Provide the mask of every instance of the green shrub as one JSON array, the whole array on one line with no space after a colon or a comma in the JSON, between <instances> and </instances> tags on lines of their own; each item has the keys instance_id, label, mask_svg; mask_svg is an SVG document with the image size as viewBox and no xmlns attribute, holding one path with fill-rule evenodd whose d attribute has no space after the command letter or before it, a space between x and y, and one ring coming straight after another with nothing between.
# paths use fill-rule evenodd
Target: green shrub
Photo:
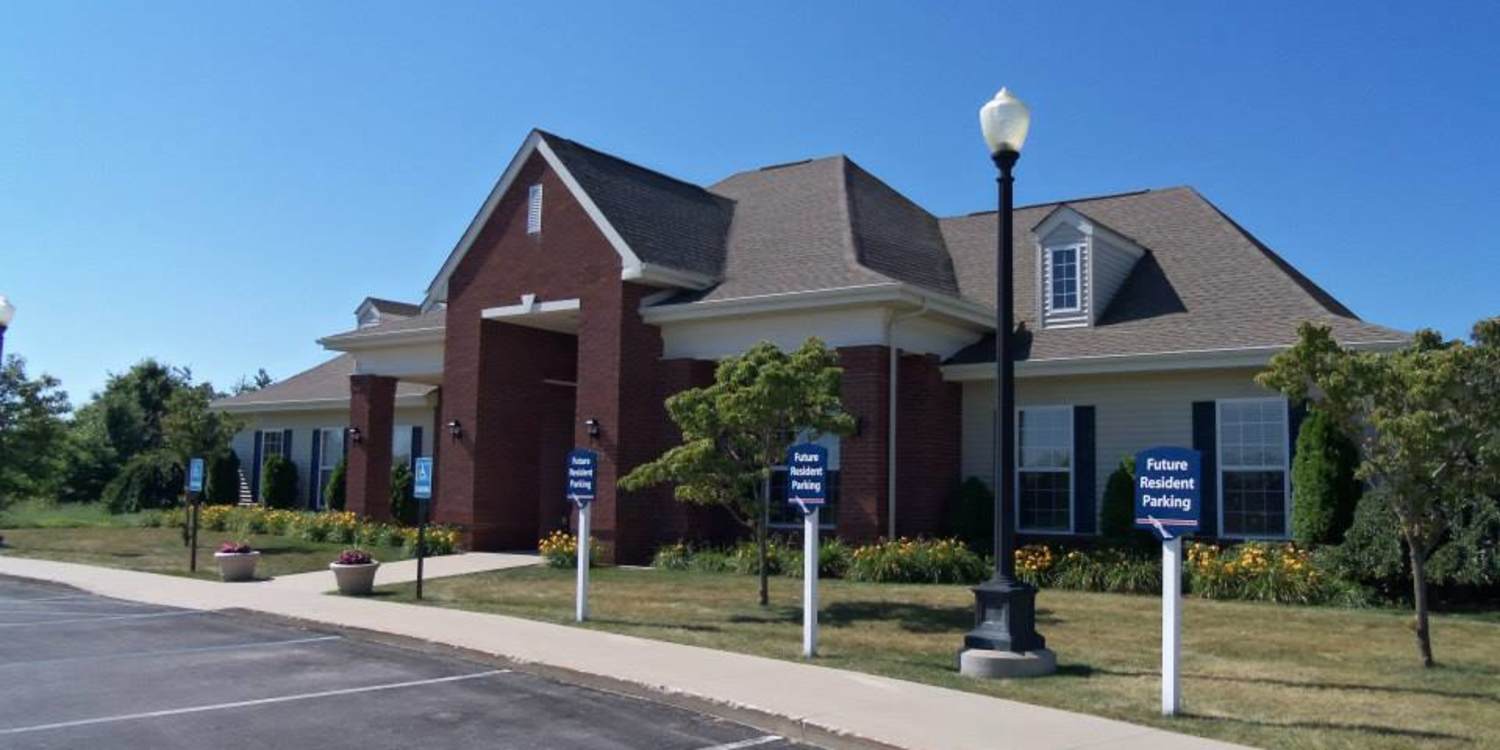
<instances>
[{"instance_id":1,"label":"green shrub","mask_svg":"<svg viewBox=\"0 0 1500 750\"><path fill-rule=\"evenodd\" d=\"M990 571L983 558L957 539L931 540L920 539L916 540L900 539L865 546L854 550L846 576L851 580L873 582L934 583L976 583L986 578Z\"/></svg>"},{"instance_id":2,"label":"green shrub","mask_svg":"<svg viewBox=\"0 0 1500 750\"><path fill-rule=\"evenodd\" d=\"M278 509L288 509L297 506L299 495L298 487L299 482L295 465L283 456L272 455L266 457L262 463L260 490L262 502L269 508Z\"/></svg>"},{"instance_id":3,"label":"green shrub","mask_svg":"<svg viewBox=\"0 0 1500 750\"><path fill-rule=\"evenodd\" d=\"M392 518L403 525L412 526L417 524L418 509L414 494L414 477L410 463L401 460L391 469L390 486L390 509Z\"/></svg>"},{"instance_id":4,"label":"green shrub","mask_svg":"<svg viewBox=\"0 0 1500 750\"><path fill-rule=\"evenodd\" d=\"M1100 520L1101 535L1108 541L1119 543L1131 542L1137 531L1134 526L1134 505L1135 499L1134 476L1134 457L1124 457L1118 467L1109 475L1102 501Z\"/></svg>"},{"instance_id":5,"label":"green shrub","mask_svg":"<svg viewBox=\"0 0 1500 750\"><path fill-rule=\"evenodd\" d=\"M231 449L218 453L209 460L204 495L204 501L209 504L222 505L231 505L239 502L240 488L240 462L238 457Z\"/></svg>"},{"instance_id":6,"label":"green shrub","mask_svg":"<svg viewBox=\"0 0 1500 750\"><path fill-rule=\"evenodd\" d=\"M729 553L719 550L707 549L696 552L692 555L689 562L689 569L695 572L708 573L728 573L734 569L734 564Z\"/></svg>"},{"instance_id":7,"label":"green shrub","mask_svg":"<svg viewBox=\"0 0 1500 750\"><path fill-rule=\"evenodd\" d=\"M1302 424L1296 443L1296 453L1292 467L1293 505L1291 524L1294 538L1301 545L1336 544L1341 542L1352 522L1361 492L1361 485L1355 474L1359 462L1358 449L1352 440L1330 419L1320 411L1312 410Z\"/></svg>"},{"instance_id":8,"label":"green shrub","mask_svg":"<svg viewBox=\"0 0 1500 750\"><path fill-rule=\"evenodd\" d=\"M994 521L995 497L989 486L977 477L969 477L949 496L949 533L962 541L972 550L980 554L988 553L994 546Z\"/></svg>"},{"instance_id":9,"label":"green shrub","mask_svg":"<svg viewBox=\"0 0 1500 750\"><path fill-rule=\"evenodd\" d=\"M819 553L819 578L842 578L846 576L852 557L852 548L846 543L836 538L820 540ZM788 576L799 579L803 577L804 560L802 547L798 545L786 549L783 573Z\"/></svg>"},{"instance_id":10,"label":"green shrub","mask_svg":"<svg viewBox=\"0 0 1500 750\"><path fill-rule=\"evenodd\" d=\"M125 464L120 473L103 488L102 499L112 513L128 513L147 509L169 507L178 504L180 495L184 488L184 472L175 455L165 451L150 451L137 455Z\"/></svg>"},{"instance_id":11,"label":"green shrub","mask_svg":"<svg viewBox=\"0 0 1500 750\"><path fill-rule=\"evenodd\" d=\"M347 458L341 458L332 471L327 485L323 489L323 498L326 509L333 511L345 511L346 504Z\"/></svg>"},{"instance_id":12,"label":"green shrub","mask_svg":"<svg viewBox=\"0 0 1500 750\"><path fill-rule=\"evenodd\" d=\"M731 565L736 573L747 575L758 575L760 571L758 547L754 541L746 540L736 545L729 554ZM788 555L784 542L775 538L767 539L766 566L768 575L778 575L785 570Z\"/></svg>"},{"instance_id":13,"label":"green shrub","mask_svg":"<svg viewBox=\"0 0 1500 750\"><path fill-rule=\"evenodd\" d=\"M659 547L653 556L652 567L665 570L685 571L689 569L694 550L683 541Z\"/></svg>"}]
</instances>

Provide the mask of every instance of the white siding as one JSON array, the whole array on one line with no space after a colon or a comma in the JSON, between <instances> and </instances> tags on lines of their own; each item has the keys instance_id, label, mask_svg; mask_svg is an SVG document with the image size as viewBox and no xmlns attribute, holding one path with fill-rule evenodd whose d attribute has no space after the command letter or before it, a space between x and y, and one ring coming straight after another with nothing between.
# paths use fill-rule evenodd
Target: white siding
<instances>
[{"instance_id":1,"label":"white siding","mask_svg":"<svg viewBox=\"0 0 1500 750\"><path fill-rule=\"evenodd\" d=\"M324 428L343 428L349 424L348 409L338 410L265 412L238 415L245 420L245 427L232 439L231 446L239 458L247 481L251 481L251 473L254 469L254 431L259 430L280 430L291 429L293 433L290 458L297 467L300 495L304 500L308 496L311 480L313 430ZM400 428L423 427L422 456L432 455L434 409L425 407L400 407L395 410L394 423Z\"/></svg>"},{"instance_id":2,"label":"white siding","mask_svg":"<svg viewBox=\"0 0 1500 750\"><path fill-rule=\"evenodd\" d=\"M1137 259L1135 254L1122 248L1116 246L1096 233L1092 239L1092 295L1093 306L1090 316L1091 321L1096 322L1109 305L1133 269Z\"/></svg>"},{"instance_id":3,"label":"white siding","mask_svg":"<svg viewBox=\"0 0 1500 750\"><path fill-rule=\"evenodd\" d=\"M1252 382L1257 369L1207 370L1184 373L1159 373L1116 375L1096 375L1022 379L1017 380L1017 406L1057 405L1096 406L1096 491L1102 496L1108 477L1122 458L1147 448L1164 444L1192 448L1192 402L1273 395ZM976 476L990 484L993 470L993 381L963 383L962 440L961 469L964 477Z\"/></svg>"}]
</instances>

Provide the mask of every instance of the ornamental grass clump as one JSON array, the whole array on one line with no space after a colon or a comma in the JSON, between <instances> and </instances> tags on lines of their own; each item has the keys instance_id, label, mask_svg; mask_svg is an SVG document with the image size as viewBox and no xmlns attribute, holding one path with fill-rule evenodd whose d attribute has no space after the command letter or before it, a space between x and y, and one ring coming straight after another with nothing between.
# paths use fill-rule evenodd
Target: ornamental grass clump
<instances>
[{"instance_id":1,"label":"ornamental grass clump","mask_svg":"<svg viewBox=\"0 0 1500 750\"><path fill-rule=\"evenodd\" d=\"M944 539L936 540L903 538L858 548L853 551L846 577L853 581L917 583L978 583L990 573L985 560L957 539Z\"/></svg>"}]
</instances>

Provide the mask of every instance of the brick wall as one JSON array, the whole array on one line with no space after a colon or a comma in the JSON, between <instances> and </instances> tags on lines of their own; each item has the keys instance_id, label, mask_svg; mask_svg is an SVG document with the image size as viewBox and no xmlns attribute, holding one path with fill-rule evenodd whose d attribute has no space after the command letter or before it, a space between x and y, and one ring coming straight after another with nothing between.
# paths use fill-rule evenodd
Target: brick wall
<instances>
[{"instance_id":1,"label":"brick wall","mask_svg":"<svg viewBox=\"0 0 1500 750\"><path fill-rule=\"evenodd\" d=\"M346 472L346 501L348 510L379 520L390 519L390 478L392 455L392 437L396 378L368 375L352 375L350 379L350 425L359 430L360 439L349 444Z\"/></svg>"},{"instance_id":2,"label":"brick wall","mask_svg":"<svg viewBox=\"0 0 1500 750\"><path fill-rule=\"evenodd\" d=\"M841 397L845 409L860 420L858 433L841 441L840 496L836 522L839 537L861 544L885 536L887 516L887 456L886 445L889 405L889 348L874 345L839 348L839 363L844 369Z\"/></svg>"},{"instance_id":3,"label":"brick wall","mask_svg":"<svg viewBox=\"0 0 1500 750\"><path fill-rule=\"evenodd\" d=\"M898 368L897 470L897 531L900 536L940 535L947 533L947 500L959 480L961 455L961 385L943 381L938 358L931 355L902 354Z\"/></svg>"}]
</instances>

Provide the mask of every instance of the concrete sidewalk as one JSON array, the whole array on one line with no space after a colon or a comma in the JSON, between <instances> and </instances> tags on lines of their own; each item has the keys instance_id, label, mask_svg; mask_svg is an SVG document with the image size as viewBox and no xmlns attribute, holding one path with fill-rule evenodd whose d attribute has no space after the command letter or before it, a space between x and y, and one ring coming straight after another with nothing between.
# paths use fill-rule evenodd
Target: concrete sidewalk
<instances>
[{"instance_id":1,"label":"concrete sidewalk","mask_svg":"<svg viewBox=\"0 0 1500 750\"><path fill-rule=\"evenodd\" d=\"M540 557L536 555L497 553L469 552L428 558L424 562L423 578L429 580L444 577L535 565L540 564ZM260 586L281 590L318 593L334 590L336 586L331 571L324 570L281 576L259 583ZM375 584L379 586L416 581L417 560L405 559L396 562L383 562L377 571Z\"/></svg>"},{"instance_id":2,"label":"concrete sidewalk","mask_svg":"<svg viewBox=\"0 0 1500 750\"><path fill-rule=\"evenodd\" d=\"M864 740L896 747L954 750L1113 748L1128 750L1166 750L1235 747L1228 744L1100 718L947 689L835 669L636 638L497 615L327 595L257 584L230 584L75 564L2 556L0 574L55 581L102 595L194 609L242 608L324 624L351 627L439 643L502 657L543 670L593 677L599 685L655 692L663 701L717 706L730 712L781 718L775 731L790 738L828 745L842 740Z\"/></svg>"}]
</instances>

